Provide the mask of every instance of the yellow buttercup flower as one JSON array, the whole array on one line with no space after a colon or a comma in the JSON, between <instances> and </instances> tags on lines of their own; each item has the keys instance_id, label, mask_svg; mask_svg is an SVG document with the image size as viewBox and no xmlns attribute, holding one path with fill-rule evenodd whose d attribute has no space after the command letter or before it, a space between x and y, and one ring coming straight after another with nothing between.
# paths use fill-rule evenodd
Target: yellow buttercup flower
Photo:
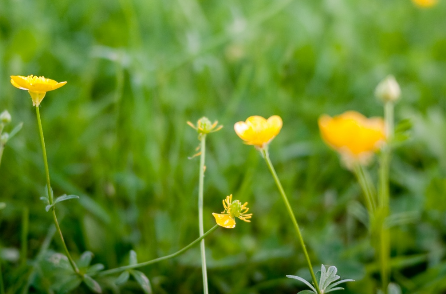
<instances>
[{"instance_id":1,"label":"yellow buttercup flower","mask_svg":"<svg viewBox=\"0 0 446 294\"><path fill-rule=\"evenodd\" d=\"M353 111L349 111L333 118L327 115L321 116L318 121L321 134L324 141L338 152L348 161L358 161L365 164L367 161L386 139L385 132L385 127L383 119L379 118L368 118L357 112Z\"/></svg>"},{"instance_id":2,"label":"yellow buttercup flower","mask_svg":"<svg viewBox=\"0 0 446 294\"><path fill-rule=\"evenodd\" d=\"M33 106L38 107L45 96L46 92L54 90L59 88L63 86L67 83L66 81L62 82L58 82L54 80L48 79L42 76L39 77L31 75L26 77L24 76L11 76L11 84L17 88L24 90L28 90L33 102Z\"/></svg>"},{"instance_id":3,"label":"yellow buttercup flower","mask_svg":"<svg viewBox=\"0 0 446 294\"><path fill-rule=\"evenodd\" d=\"M235 219L236 217L246 222L250 222L250 218L252 217L252 213L247 215L249 208L247 208L247 202L242 205L240 201L236 200L232 201L232 194L228 196L223 201L224 210L221 214L213 213L213 217L214 216L218 225L227 228L234 228L236 224Z\"/></svg>"},{"instance_id":4,"label":"yellow buttercup flower","mask_svg":"<svg viewBox=\"0 0 446 294\"><path fill-rule=\"evenodd\" d=\"M281 129L283 124L281 117L274 115L267 119L260 116L252 116L248 118L245 122L241 121L236 123L234 127L236 134L249 145L253 145L258 148L262 149L276 136L277 136Z\"/></svg>"},{"instance_id":5,"label":"yellow buttercup flower","mask_svg":"<svg viewBox=\"0 0 446 294\"><path fill-rule=\"evenodd\" d=\"M438 0L412 0L414 4L415 4L420 7L425 8L431 7L437 4L438 2Z\"/></svg>"}]
</instances>

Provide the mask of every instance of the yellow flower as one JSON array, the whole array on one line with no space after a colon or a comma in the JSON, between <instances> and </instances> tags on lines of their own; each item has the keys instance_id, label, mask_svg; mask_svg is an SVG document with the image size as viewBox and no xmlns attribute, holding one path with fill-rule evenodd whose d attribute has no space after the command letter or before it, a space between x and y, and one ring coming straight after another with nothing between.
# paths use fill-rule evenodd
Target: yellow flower
<instances>
[{"instance_id":1,"label":"yellow flower","mask_svg":"<svg viewBox=\"0 0 446 294\"><path fill-rule=\"evenodd\" d=\"M46 92L54 90L63 86L68 82L59 82L46 78L42 76L39 77L31 75L26 77L24 76L11 76L11 84L17 88L24 90L28 90L33 102L33 106L38 107L45 96Z\"/></svg>"},{"instance_id":2,"label":"yellow flower","mask_svg":"<svg viewBox=\"0 0 446 294\"><path fill-rule=\"evenodd\" d=\"M420 7L424 8L428 8L433 6L437 4L438 0L412 0L414 4L415 4Z\"/></svg>"},{"instance_id":3,"label":"yellow flower","mask_svg":"<svg viewBox=\"0 0 446 294\"><path fill-rule=\"evenodd\" d=\"M274 115L267 119L260 116L252 116L248 118L244 123L243 121L235 123L234 127L236 134L249 145L253 145L258 148L264 148L280 131L283 125L281 117Z\"/></svg>"},{"instance_id":4,"label":"yellow flower","mask_svg":"<svg viewBox=\"0 0 446 294\"><path fill-rule=\"evenodd\" d=\"M213 217L214 216L218 225L227 228L234 228L236 224L235 219L236 217L246 222L250 222L250 218L252 217L252 213L250 214L246 214L250 208L247 208L247 202L242 205L240 201L236 200L232 201L232 194L228 196L223 201L224 210L221 214L213 213Z\"/></svg>"},{"instance_id":5,"label":"yellow flower","mask_svg":"<svg viewBox=\"0 0 446 294\"><path fill-rule=\"evenodd\" d=\"M383 119L379 118L368 118L357 112L353 111L349 111L333 118L327 115L321 116L318 121L321 134L324 141L333 148L340 153L343 158L347 160L347 164L352 161L358 161L365 164L373 154L385 140L385 127Z\"/></svg>"}]
</instances>

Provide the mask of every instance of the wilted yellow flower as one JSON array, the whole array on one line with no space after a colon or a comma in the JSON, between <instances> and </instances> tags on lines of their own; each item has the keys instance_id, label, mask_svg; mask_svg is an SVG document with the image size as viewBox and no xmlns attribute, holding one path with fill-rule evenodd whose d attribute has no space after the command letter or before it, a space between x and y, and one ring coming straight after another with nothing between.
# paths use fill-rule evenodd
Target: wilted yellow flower
<instances>
[{"instance_id":1,"label":"wilted yellow flower","mask_svg":"<svg viewBox=\"0 0 446 294\"><path fill-rule=\"evenodd\" d=\"M438 0L412 0L414 4L415 4L420 7L426 8L431 7L437 4Z\"/></svg>"},{"instance_id":2,"label":"wilted yellow flower","mask_svg":"<svg viewBox=\"0 0 446 294\"><path fill-rule=\"evenodd\" d=\"M234 127L236 134L249 145L253 145L258 148L264 148L280 131L282 127L283 123L281 117L274 115L267 119L260 116L252 116L248 118L245 122L241 121L236 123Z\"/></svg>"},{"instance_id":3,"label":"wilted yellow flower","mask_svg":"<svg viewBox=\"0 0 446 294\"><path fill-rule=\"evenodd\" d=\"M24 76L11 76L11 84L16 87L23 90L28 90L33 102L33 106L38 107L45 96L46 92L54 90L59 88L63 86L67 83L66 81L62 82L58 82L54 80L48 79L42 76L39 77L31 75L26 77Z\"/></svg>"},{"instance_id":4,"label":"wilted yellow flower","mask_svg":"<svg viewBox=\"0 0 446 294\"><path fill-rule=\"evenodd\" d=\"M240 201L236 200L232 201L232 194L228 196L223 201L224 210L221 214L213 213L213 217L214 216L218 225L227 228L234 228L236 224L235 219L236 217L246 222L250 222L250 218L252 217L252 213L250 214L246 214L250 208L247 208L247 202L242 205Z\"/></svg>"},{"instance_id":5,"label":"wilted yellow flower","mask_svg":"<svg viewBox=\"0 0 446 294\"><path fill-rule=\"evenodd\" d=\"M321 116L318 121L321 134L324 141L342 155L344 159L351 161L358 161L364 164L386 139L385 134L385 127L383 119L379 118L368 118L357 112L353 111L349 111L333 118L327 115Z\"/></svg>"}]
</instances>

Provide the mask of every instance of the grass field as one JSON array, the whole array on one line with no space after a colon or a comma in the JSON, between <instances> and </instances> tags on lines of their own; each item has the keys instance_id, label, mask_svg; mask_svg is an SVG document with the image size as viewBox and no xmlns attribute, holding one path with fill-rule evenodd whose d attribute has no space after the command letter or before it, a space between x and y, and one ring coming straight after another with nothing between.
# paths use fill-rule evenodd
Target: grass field
<instances>
[{"instance_id":1,"label":"grass field","mask_svg":"<svg viewBox=\"0 0 446 294\"><path fill-rule=\"evenodd\" d=\"M13 117L5 132L22 121L23 129L6 144L0 168L0 201L6 205L0 212L0 259L6 293L51 293L53 270L43 270L39 264L64 251L40 196L45 195L45 175L34 109L28 94L11 86L10 75L40 75L69 83L57 91L47 93L40 107L54 195L75 194L81 198L60 203L57 212L67 245L76 261L86 250L94 253L93 263L102 263L107 269L128 264L130 249L135 251L140 262L175 252L199 237L197 207L199 158L190 159L199 143L196 132L185 123L205 116L225 126L221 131L208 135L204 195L204 230L216 225L211 213L222 211L221 201L229 194L243 202L247 201L253 216L251 224L239 221L233 231L220 228L205 239L210 293L254 294L275 293L296 293L306 286L284 276L297 274L310 280L305 260L274 182L258 151L241 143L232 126L252 115L280 115L284 123L281 132L270 145L270 155L301 227L315 270L322 264L337 266L340 276L357 280L346 285L344 293L377 294L380 276L367 226L364 198L353 174L342 167L337 154L323 143L316 122L321 114L337 115L347 110L356 110L367 116L383 116L382 106L373 95L377 83L389 74L396 76L403 93L395 109L395 121L412 120L411 139L393 152L390 171L391 251L391 281L399 285L404 294L446 294L446 16L446 2L424 10L408 0L241 1L189 0L50 1L0 0L0 112L7 108ZM153 293L203 293L199 245L179 257L139 269L150 279ZM133 278L118 289L110 278L98 279L105 293L144 293ZM376 160L368 167L375 180L378 167ZM91 293L84 283L71 293Z\"/></svg>"}]
</instances>

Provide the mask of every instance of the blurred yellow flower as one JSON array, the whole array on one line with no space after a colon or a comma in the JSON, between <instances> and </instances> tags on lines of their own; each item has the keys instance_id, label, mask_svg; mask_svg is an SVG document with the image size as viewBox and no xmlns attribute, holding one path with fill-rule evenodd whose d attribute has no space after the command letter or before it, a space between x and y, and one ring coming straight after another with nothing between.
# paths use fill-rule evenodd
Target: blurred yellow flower
<instances>
[{"instance_id":1,"label":"blurred yellow flower","mask_svg":"<svg viewBox=\"0 0 446 294\"><path fill-rule=\"evenodd\" d=\"M24 90L28 90L33 102L33 106L38 107L45 96L46 92L54 90L63 86L68 82L59 82L46 78L42 76L39 77L31 75L26 77L24 76L11 76L11 84L17 88Z\"/></svg>"},{"instance_id":2,"label":"blurred yellow flower","mask_svg":"<svg viewBox=\"0 0 446 294\"><path fill-rule=\"evenodd\" d=\"M342 155L344 159L356 161L364 164L386 139L385 134L385 127L383 119L379 118L368 118L357 112L353 111L349 111L333 118L327 115L321 116L318 121L321 134L324 141Z\"/></svg>"},{"instance_id":3,"label":"blurred yellow flower","mask_svg":"<svg viewBox=\"0 0 446 294\"><path fill-rule=\"evenodd\" d=\"M249 145L253 145L258 148L264 148L280 131L282 127L283 123L281 117L274 115L267 119L260 116L252 116L248 118L245 122L241 121L236 123L234 127L236 134Z\"/></svg>"},{"instance_id":4,"label":"blurred yellow flower","mask_svg":"<svg viewBox=\"0 0 446 294\"><path fill-rule=\"evenodd\" d=\"M415 4L420 7L426 8L431 7L437 4L438 2L438 0L412 0L414 4Z\"/></svg>"},{"instance_id":5,"label":"blurred yellow flower","mask_svg":"<svg viewBox=\"0 0 446 294\"><path fill-rule=\"evenodd\" d=\"M228 196L223 201L224 210L221 214L213 213L213 217L214 216L218 225L227 228L234 228L236 224L235 219L236 217L246 222L250 222L250 218L252 217L252 213L247 215L249 208L247 208L247 202L242 205L240 201L236 200L232 201L232 194Z\"/></svg>"}]
</instances>

